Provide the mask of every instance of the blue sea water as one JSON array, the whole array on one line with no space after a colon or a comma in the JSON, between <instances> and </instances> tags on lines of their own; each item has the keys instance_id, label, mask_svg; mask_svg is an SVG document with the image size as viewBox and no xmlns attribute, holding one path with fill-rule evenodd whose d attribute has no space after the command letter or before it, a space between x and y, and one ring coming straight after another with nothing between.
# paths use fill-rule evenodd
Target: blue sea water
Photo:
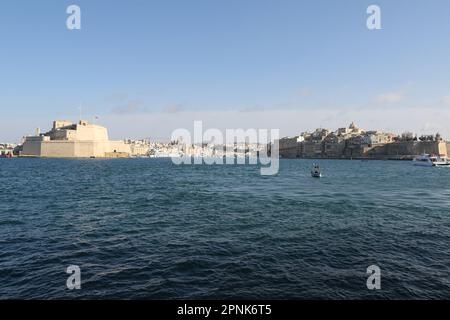
<instances>
[{"instance_id":1,"label":"blue sea water","mask_svg":"<svg viewBox=\"0 0 450 320\"><path fill-rule=\"evenodd\" d=\"M268 299L425 299L450 298L450 168L433 168L413 167L410 162L374 161L314 160L323 168L325 176L321 179L311 178L309 173L313 160L281 160L279 175L261 176L257 166L243 165L173 165L170 159L65 160L47 159L0 159L0 299L102 299L195 299L199 298ZM66 269L70 264L81 267L82 290L68 290ZM381 290L368 290L366 268L374 264L381 268Z\"/></svg>"}]
</instances>

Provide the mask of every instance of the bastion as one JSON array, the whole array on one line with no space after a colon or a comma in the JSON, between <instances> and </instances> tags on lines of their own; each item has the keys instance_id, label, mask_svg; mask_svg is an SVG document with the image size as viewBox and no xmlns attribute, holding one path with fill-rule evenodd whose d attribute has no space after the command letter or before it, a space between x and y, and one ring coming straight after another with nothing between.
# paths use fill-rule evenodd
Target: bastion
<instances>
[{"instance_id":1,"label":"bastion","mask_svg":"<svg viewBox=\"0 0 450 320\"><path fill-rule=\"evenodd\" d=\"M89 122L82 120L75 124L69 121L61 120L53 121L53 128L49 131L42 134L38 131L35 136L29 136L25 137L22 150L19 156L26 157L63 158L114 158L129 157L131 153L130 146L123 141L113 141L109 140L107 128L99 125L90 124Z\"/></svg>"}]
</instances>

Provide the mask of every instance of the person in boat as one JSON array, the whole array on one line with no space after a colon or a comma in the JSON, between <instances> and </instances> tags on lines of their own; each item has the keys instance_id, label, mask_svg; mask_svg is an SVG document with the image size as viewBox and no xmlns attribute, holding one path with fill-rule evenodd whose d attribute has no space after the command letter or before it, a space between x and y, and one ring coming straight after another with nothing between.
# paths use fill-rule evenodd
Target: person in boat
<instances>
[{"instance_id":1,"label":"person in boat","mask_svg":"<svg viewBox=\"0 0 450 320\"><path fill-rule=\"evenodd\" d=\"M311 171L311 175L314 177L320 177L321 175L320 168L317 164L313 164L313 169Z\"/></svg>"}]
</instances>

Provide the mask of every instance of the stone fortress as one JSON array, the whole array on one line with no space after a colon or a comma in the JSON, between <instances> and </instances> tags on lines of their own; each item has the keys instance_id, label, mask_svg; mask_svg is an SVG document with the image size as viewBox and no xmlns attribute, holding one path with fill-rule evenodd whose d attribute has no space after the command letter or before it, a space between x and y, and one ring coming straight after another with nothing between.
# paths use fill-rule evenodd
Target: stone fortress
<instances>
[{"instance_id":1,"label":"stone fortress","mask_svg":"<svg viewBox=\"0 0 450 320\"><path fill-rule=\"evenodd\" d=\"M75 124L69 121L54 121L52 130L48 132L41 134L38 128L36 136L26 136L19 156L28 157L70 158L110 158L129 157L131 153L130 145L122 141L113 141L109 140L107 128L97 125L91 124L81 119L79 122Z\"/></svg>"},{"instance_id":2,"label":"stone fortress","mask_svg":"<svg viewBox=\"0 0 450 320\"><path fill-rule=\"evenodd\" d=\"M400 135L375 131L366 131L359 128L352 122L348 128L340 128L333 132L327 129L320 128L310 133L306 132L294 137L286 137L279 140L279 150L281 158L325 158L344 159L359 158L363 159L404 160L409 160L420 154L425 153L446 156L450 156L450 142L445 142L439 134L418 137L411 133L407 132Z\"/></svg>"}]
</instances>

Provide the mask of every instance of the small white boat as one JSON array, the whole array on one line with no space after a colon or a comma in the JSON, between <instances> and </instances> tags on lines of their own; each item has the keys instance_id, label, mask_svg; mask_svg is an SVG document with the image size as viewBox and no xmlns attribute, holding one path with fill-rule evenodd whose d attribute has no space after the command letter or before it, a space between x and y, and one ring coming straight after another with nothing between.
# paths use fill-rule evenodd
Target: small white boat
<instances>
[{"instance_id":1,"label":"small white boat","mask_svg":"<svg viewBox=\"0 0 450 320\"><path fill-rule=\"evenodd\" d=\"M419 156L418 156L413 159L413 165L418 166L432 167L437 166L446 166L450 165L450 163L447 157L445 156L440 156L425 154L425 153Z\"/></svg>"},{"instance_id":2,"label":"small white boat","mask_svg":"<svg viewBox=\"0 0 450 320\"><path fill-rule=\"evenodd\" d=\"M311 176L315 178L321 178L322 176L322 172L321 174L320 167L318 165L314 165L313 169L311 171Z\"/></svg>"}]
</instances>

